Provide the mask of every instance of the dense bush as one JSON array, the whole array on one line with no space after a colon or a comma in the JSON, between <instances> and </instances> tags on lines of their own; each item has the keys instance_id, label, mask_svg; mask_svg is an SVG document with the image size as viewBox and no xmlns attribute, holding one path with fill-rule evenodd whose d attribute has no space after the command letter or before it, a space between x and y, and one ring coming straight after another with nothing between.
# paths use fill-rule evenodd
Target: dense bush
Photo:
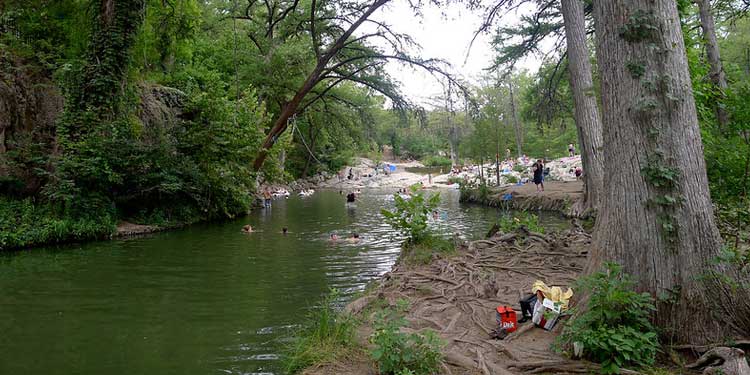
<instances>
[{"instance_id":1,"label":"dense bush","mask_svg":"<svg viewBox=\"0 0 750 375\"><path fill-rule=\"evenodd\" d=\"M30 198L19 200L7 198L0 196L0 250L32 246L44 244L77 241L108 237L113 233L116 222L114 212L95 212L90 215L79 215L75 217L60 213L58 213L54 206L36 203Z\"/></svg>"},{"instance_id":2,"label":"dense bush","mask_svg":"<svg viewBox=\"0 0 750 375\"><path fill-rule=\"evenodd\" d=\"M618 373L623 366L648 366L653 364L659 345L656 331L650 320L650 314L655 310L653 297L646 293L638 293L633 290L634 284L628 275L624 274L620 266L612 263L607 263L604 270L583 278L577 284L578 293L589 294L587 309L583 311L573 320L566 325L559 339L561 343L571 345L576 343L583 346L583 357L602 364L603 373Z\"/></svg>"},{"instance_id":3,"label":"dense bush","mask_svg":"<svg viewBox=\"0 0 750 375\"><path fill-rule=\"evenodd\" d=\"M425 166L432 167L451 167L452 163L451 159L441 156L433 155L427 157L422 160L422 162Z\"/></svg>"},{"instance_id":4,"label":"dense bush","mask_svg":"<svg viewBox=\"0 0 750 375\"><path fill-rule=\"evenodd\" d=\"M442 359L441 349L445 344L434 331L428 330L422 335L415 333L408 334L400 331L407 323L400 312L389 309L384 309L377 314L374 325L375 331L370 338L370 342L375 346L371 351L372 358L378 363L378 367L381 374L392 374L399 375L403 374L426 375L437 373Z\"/></svg>"}]
</instances>

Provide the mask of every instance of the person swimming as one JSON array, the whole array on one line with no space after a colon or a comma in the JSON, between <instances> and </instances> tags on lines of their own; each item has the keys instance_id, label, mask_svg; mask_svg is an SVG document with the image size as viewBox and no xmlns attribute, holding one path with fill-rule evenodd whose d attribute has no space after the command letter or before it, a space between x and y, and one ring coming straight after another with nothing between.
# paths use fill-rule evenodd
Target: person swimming
<instances>
[{"instance_id":1,"label":"person swimming","mask_svg":"<svg viewBox=\"0 0 750 375\"><path fill-rule=\"evenodd\" d=\"M356 233L352 233L352 234L348 239L347 237L347 242L352 243L357 243L361 241L359 234L355 232Z\"/></svg>"},{"instance_id":2,"label":"person swimming","mask_svg":"<svg viewBox=\"0 0 750 375\"><path fill-rule=\"evenodd\" d=\"M288 229L287 227L283 227L282 230L282 234L284 235L288 234Z\"/></svg>"},{"instance_id":3,"label":"person swimming","mask_svg":"<svg viewBox=\"0 0 750 375\"><path fill-rule=\"evenodd\" d=\"M339 239L336 233L331 233L329 239L330 242L337 242Z\"/></svg>"},{"instance_id":4,"label":"person swimming","mask_svg":"<svg viewBox=\"0 0 750 375\"><path fill-rule=\"evenodd\" d=\"M245 233L252 233L253 231L253 230L252 226L248 224L243 227L242 230Z\"/></svg>"},{"instance_id":5,"label":"person swimming","mask_svg":"<svg viewBox=\"0 0 750 375\"><path fill-rule=\"evenodd\" d=\"M346 202L349 203L354 203L356 200L356 196L354 192L350 192L346 197Z\"/></svg>"}]
</instances>

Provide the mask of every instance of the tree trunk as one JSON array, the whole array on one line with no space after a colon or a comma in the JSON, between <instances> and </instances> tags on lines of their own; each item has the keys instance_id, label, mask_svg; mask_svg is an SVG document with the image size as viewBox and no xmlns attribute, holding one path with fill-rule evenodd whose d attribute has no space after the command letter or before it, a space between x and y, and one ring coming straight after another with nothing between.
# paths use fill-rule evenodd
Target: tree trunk
<instances>
[{"instance_id":1,"label":"tree trunk","mask_svg":"<svg viewBox=\"0 0 750 375\"><path fill-rule=\"evenodd\" d=\"M710 79L719 91L718 100L715 108L720 129L724 131L729 121L728 114L720 104L723 99L728 86L725 74L720 57L720 53L716 34L714 18L712 12L710 0L694 0L698 6L706 52L710 68Z\"/></svg>"},{"instance_id":2,"label":"tree trunk","mask_svg":"<svg viewBox=\"0 0 750 375\"><path fill-rule=\"evenodd\" d=\"M592 74L586 40L584 9L582 0L561 0L561 8L564 20L566 36L571 88L572 89L575 109L574 113L582 159L583 168L584 194L581 200L573 206L572 212L574 216L584 217L589 215L600 206L600 198L604 188L604 174L602 152L602 126L593 84Z\"/></svg>"},{"instance_id":3,"label":"tree trunk","mask_svg":"<svg viewBox=\"0 0 750 375\"><path fill-rule=\"evenodd\" d=\"M522 150L523 136L521 126L517 114L515 106L514 91L513 84L512 80L509 80L509 94L511 114L514 128L515 138L517 150L517 154L519 158L522 156Z\"/></svg>"},{"instance_id":4,"label":"tree trunk","mask_svg":"<svg viewBox=\"0 0 750 375\"><path fill-rule=\"evenodd\" d=\"M307 153L307 158L304 169L303 168L302 178L306 178L308 175L310 167L312 163L313 155L310 151L315 151L315 140L316 138L313 125L312 119L308 115L308 121L309 125L308 136L310 140L310 147L309 151L306 147Z\"/></svg>"},{"instance_id":5,"label":"tree trunk","mask_svg":"<svg viewBox=\"0 0 750 375\"><path fill-rule=\"evenodd\" d=\"M732 288L726 280L741 278L738 269L728 264L715 262L720 253L720 238L715 222L709 193L700 133L678 14L674 0L594 0L598 64L601 78L604 131L604 160L607 179L587 272L598 269L604 260L621 263L626 273L633 275L637 289L655 296L657 310L652 318L668 343L701 345L747 335L750 330L750 297L747 289Z\"/></svg>"},{"instance_id":6,"label":"tree trunk","mask_svg":"<svg viewBox=\"0 0 750 375\"><path fill-rule=\"evenodd\" d=\"M305 97L321 80L321 75L326 67L333 57L337 55L344 47L347 40L357 29L363 23L379 8L391 0L377 0L369 6L355 22L351 24L348 28L330 47L323 55L319 57L315 68L308 76L305 81L295 94L293 98L282 106L279 116L274 122L261 147L253 163L253 170L259 171L268 155L269 150L275 143L278 138L287 128L287 120L295 114L300 104Z\"/></svg>"}]
</instances>

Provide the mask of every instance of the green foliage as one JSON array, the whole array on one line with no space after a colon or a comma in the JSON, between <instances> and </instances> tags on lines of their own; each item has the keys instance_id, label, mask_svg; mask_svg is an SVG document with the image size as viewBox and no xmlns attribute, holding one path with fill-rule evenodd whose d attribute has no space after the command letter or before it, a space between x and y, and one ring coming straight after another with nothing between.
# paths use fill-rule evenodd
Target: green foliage
<instances>
[{"instance_id":1,"label":"green foliage","mask_svg":"<svg viewBox=\"0 0 750 375\"><path fill-rule=\"evenodd\" d=\"M628 20L619 30L619 35L628 42L635 43L647 41L654 41L659 36L660 32L656 18L653 13L642 9L637 9L629 15Z\"/></svg>"},{"instance_id":2,"label":"green foliage","mask_svg":"<svg viewBox=\"0 0 750 375\"><path fill-rule=\"evenodd\" d=\"M641 168L642 176L653 186L659 188L675 188L679 182L680 172L677 168L666 166L654 159L650 159L648 163Z\"/></svg>"},{"instance_id":3,"label":"green foliage","mask_svg":"<svg viewBox=\"0 0 750 375\"><path fill-rule=\"evenodd\" d=\"M513 232L523 227L532 232L541 233L545 232L544 228L540 223L539 216L529 212L523 211L522 212L518 212L511 215L504 216L499 219L497 223L503 233L508 233Z\"/></svg>"},{"instance_id":4,"label":"green foliage","mask_svg":"<svg viewBox=\"0 0 750 375\"><path fill-rule=\"evenodd\" d=\"M513 184L515 184L519 182L520 181L519 178L514 175L507 174L509 175L504 175L503 177L506 183Z\"/></svg>"},{"instance_id":5,"label":"green foliage","mask_svg":"<svg viewBox=\"0 0 750 375\"><path fill-rule=\"evenodd\" d=\"M428 167L446 167L450 168L452 166L452 162L450 158L439 156L429 156L422 160L423 164Z\"/></svg>"},{"instance_id":6,"label":"green foliage","mask_svg":"<svg viewBox=\"0 0 750 375\"><path fill-rule=\"evenodd\" d=\"M623 273L619 265L607 262L603 270L582 278L577 284L578 293L588 293L589 299L587 308L566 325L557 343L568 345L575 343L583 344L583 355L588 359L602 364L602 373L618 373L623 366L648 366L653 364L659 345L656 331L650 321L650 314L655 310L653 297L646 293L633 292L634 284L628 275Z\"/></svg>"},{"instance_id":7,"label":"green foliage","mask_svg":"<svg viewBox=\"0 0 750 375\"><path fill-rule=\"evenodd\" d=\"M403 249L399 257L399 262L411 265L427 265L437 256L450 256L456 254L455 245L451 240L433 234L429 234L418 243L410 243L404 244Z\"/></svg>"},{"instance_id":8,"label":"green foliage","mask_svg":"<svg viewBox=\"0 0 750 375\"><path fill-rule=\"evenodd\" d=\"M422 335L415 333L408 334L400 331L408 323L401 313L390 309L385 309L377 314L374 325L375 332L370 336L370 341L374 347L371 351L372 358L378 363L378 367L381 374L403 374L426 375L437 373L442 359L441 349L445 344L434 331L428 330Z\"/></svg>"},{"instance_id":9,"label":"green foliage","mask_svg":"<svg viewBox=\"0 0 750 375\"><path fill-rule=\"evenodd\" d=\"M0 250L5 250L47 244L96 239L109 237L114 231L116 222L114 212L103 212L95 211L85 215L71 216L61 212L53 206L35 202L30 198L19 200L11 199L0 196Z\"/></svg>"},{"instance_id":10,"label":"green foliage","mask_svg":"<svg viewBox=\"0 0 750 375\"><path fill-rule=\"evenodd\" d=\"M382 209L381 212L384 217L386 222L403 234L408 237L409 243L416 244L420 243L429 237L428 222L428 217L437 207L440 201L440 197L439 193L432 195L427 199L424 192L420 191L418 185L410 187L411 193L410 198L406 199L397 194L394 195L395 209L393 211Z\"/></svg>"},{"instance_id":11,"label":"green foliage","mask_svg":"<svg viewBox=\"0 0 750 375\"><path fill-rule=\"evenodd\" d=\"M642 62L638 62L630 61L626 63L626 67L630 73L632 77L632 78L637 79L643 76L645 72L645 64Z\"/></svg>"},{"instance_id":12,"label":"green foliage","mask_svg":"<svg viewBox=\"0 0 750 375\"><path fill-rule=\"evenodd\" d=\"M282 360L287 373L293 374L313 365L318 364L335 359L336 357L352 350L356 323L352 317L343 314L335 309L335 305L340 295L339 290L333 289L320 304L317 308L310 312L303 326L289 346L285 349L286 353Z\"/></svg>"}]
</instances>

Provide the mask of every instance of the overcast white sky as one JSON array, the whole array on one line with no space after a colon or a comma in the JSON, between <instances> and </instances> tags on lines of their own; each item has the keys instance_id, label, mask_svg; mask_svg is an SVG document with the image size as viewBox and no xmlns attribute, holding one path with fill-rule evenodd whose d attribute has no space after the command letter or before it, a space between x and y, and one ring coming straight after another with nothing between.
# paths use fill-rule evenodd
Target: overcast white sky
<instances>
[{"instance_id":1,"label":"overcast white sky","mask_svg":"<svg viewBox=\"0 0 750 375\"><path fill-rule=\"evenodd\" d=\"M398 32L410 34L415 41L422 46L421 58L441 58L451 63L453 70L474 83L483 74L483 70L492 64L493 57L492 49L490 45L491 35L480 35L475 42L468 59L464 62L469 44L482 19L480 14L471 12L458 5L440 8L431 5L423 8L423 17L415 17L405 0L395 0L385 9L381 9L374 17L379 20L384 20ZM394 62L389 62L388 70L391 75L402 83L402 92L416 102L427 104L429 97L442 93L442 87L433 77L421 70L416 71ZM516 65L517 68L525 68L534 73L540 65L539 59L531 57ZM513 25L517 23L518 14L510 14L500 22Z\"/></svg>"}]
</instances>

